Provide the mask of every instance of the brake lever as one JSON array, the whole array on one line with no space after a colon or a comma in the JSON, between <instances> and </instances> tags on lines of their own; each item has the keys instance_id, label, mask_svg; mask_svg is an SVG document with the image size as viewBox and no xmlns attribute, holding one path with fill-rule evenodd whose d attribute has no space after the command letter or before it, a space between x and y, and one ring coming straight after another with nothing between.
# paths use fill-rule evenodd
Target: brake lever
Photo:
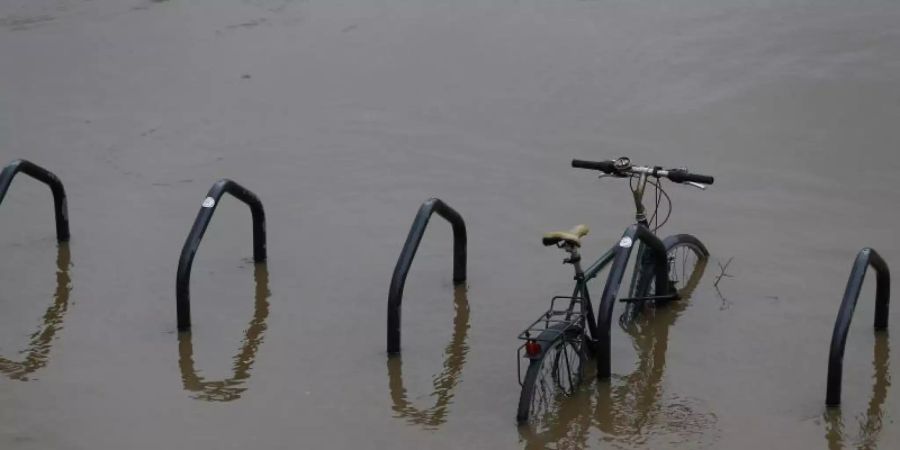
<instances>
[{"instance_id":1,"label":"brake lever","mask_svg":"<svg viewBox=\"0 0 900 450\"><path fill-rule=\"evenodd\" d=\"M604 173L598 176L598 179L609 178L626 178L630 175L617 173L609 174Z\"/></svg>"},{"instance_id":2,"label":"brake lever","mask_svg":"<svg viewBox=\"0 0 900 450\"><path fill-rule=\"evenodd\" d=\"M685 182L681 184L686 184L699 189L702 190L706 190L708 186L700 183L689 181Z\"/></svg>"}]
</instances>

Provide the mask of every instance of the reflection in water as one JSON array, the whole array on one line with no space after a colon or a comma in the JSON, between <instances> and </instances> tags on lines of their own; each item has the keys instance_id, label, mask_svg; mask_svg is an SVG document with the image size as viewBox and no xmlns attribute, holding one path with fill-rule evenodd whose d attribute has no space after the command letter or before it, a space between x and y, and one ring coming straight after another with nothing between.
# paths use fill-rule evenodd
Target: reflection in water
<instances>
[{"instance_id":1,"label":"reflection in water","mask_svg":"<svg viewBox=\"0 0 900 450\"><path fill-rule=\"evenodd\" d=\"M459 378L469 349L466 343L467 333L469 326L469 309L466 286L457 286L454 290L454 297L455 317L453 323L453 332L451 340L445 349L445 355L443 369L441 373L433 378L433 391L430 397L436 397L435 405L428 409L422 410L412 405L408 399L403 381L402 368L402 360L400 355L389 356L387 363L390 393L396 417L403 417L413 424L422 425L426 428L435 428L445 423L448 412L448 408L453 398L453 390L460 380Z\"/></svg>"},{"instance_id":2,"label":"reflection in water","mask_svg":"<svg viewBox=\"0 0 900 450\"><path fill-rule=\"evenodd\" d=\"M192 339L190 331L179 332L178 336L179 352L179 361L184 389L199 393L193 397L200 400L228 402L240 398L241 393L248 389L242 385L250 376L250 370L254 361L259 346L263 341L269 309L268 299L270 295L267 268L264 263L257 263L254 272L256 284L254 316L246 331L241 350L234 358L233 376L227 379L219 381L207 381L198 375L194 367Z\"/></svg>"},{"instance_id":3,"label":"reflection in water","mask_svg":"<svg viewBox=\"0 0 900 450\"><path fill-rule=\"evenodd\" d=\"M69 295L71 291L71 281L69 273L70 263L70 252L68 242L58 243L57 268L57 283L53 304L48 308L43 317L43 327L32 335L27 349L20 352L27 355L22 362L16 362L0 357L0 371L15 380L28 381L29 374L45 366L48 362L52 341L57 331L61 329L64 317L68 307Z\"/></svg>"},{"instance_id":4,"label":"reflection in water","mask_svg":"<svg viewBox=\"0 0 900 450\"><path fill-rule=\"evenodd\" d=\"M878 447L878 437L882 429L884 414L882 407L887 395L888 388L891 384L889 370L889 342L887 332L876 332L873 363L874 369L874 382L872 394L866 413L858 415L859 432L851 446L862 449L873 449ZM840 407L832 407L825 410L824 417L826 424L826 437L830 449L841 449L845 447L844 443L845 439L855 437L845 432L842 414Z\"/></svg>"},{"instance_id":5,"label":"reflection in water","mask_svg":"<svg viewBox=\"0 0 900 450\"><path fill-rule=\"evenodd\" d=\"M698 263L681 294L683 299L662 307L645 309L640 317L626 330L632 337L638 356L638 365L631 374L585 385L576 395L560 400L558 412L538 429L532 426L520 426L519 432L528 449L557 448L583 448L588 446L588 440L592 427L602 431L601 439L606 445L633 447L653 446L652 439L665 436L667 447L688 443L695 447L702 446L702 439L714 439L710 430L715 427L717 419L714 414L701 412L703 405L692 399L676 397L663 399L662 381L664 372L669 329L686 307L691 294L698 284L705 270L706 260ZM593 374L585 374L591 380Z\"/></svg>"}]
</instances>

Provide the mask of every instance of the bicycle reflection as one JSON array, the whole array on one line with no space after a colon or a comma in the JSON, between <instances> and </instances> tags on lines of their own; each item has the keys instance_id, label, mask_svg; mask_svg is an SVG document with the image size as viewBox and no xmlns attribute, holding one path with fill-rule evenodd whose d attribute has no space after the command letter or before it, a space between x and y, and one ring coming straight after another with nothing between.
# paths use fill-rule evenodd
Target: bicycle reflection
<instances>
[{"instance_id":1,"label":"bicycle reflection","mask_svg":"<svg viewBox=\"0 0 900 450\"><path fill-rule=\"evenodd\" d=\"M247 388L243 385L250 376L250 372L259 347L263 341L269 309L268 299L270 295L268 284L268 274L266 265L262 263L256 263L254 271L254 276L256 284L255 294L254 315L246 331L240 352L233 357L234 362L231 377L223 380L215 381L208 381L198 375L194 366L192 338L191 331L178 332L179 367L181 371L183 386L185 390L198 393L193 398L206 401L226 402L238 399Z\"/></svg>"},{"instance_id":2,"label":"bicycle reflection","mask_svg":"<svg viewBox=\"0 0 900 450\"><path fill-rule=\"evenodd\" d=\"M683 443L693 443L697 439L707 438L716 421L715 415L701 412L703 407L690 399L674 397L664 400L662 382L665 368L669 329L686 308L691 294L697 286L705 270L706 261L697 265L681 293L682 299L660 308L653 308L625 331L631 336L638 355L638 365L631 374L585 384L575 396L557 399L556 412L543 423L519 427L520 438L525 442L525 449L562 448L587 448L592 428L602 432L601 439L607 443L618 443L630 446L647 446L653 444L648 441L661 429L667 433L667 446ZM586 379L593 380L595 375L591 371L585 374ZM685 442L671 441L676 435Z\"/></svg>"},{"instance_id":3,"label":"bicycle reflection","mask_svg":"<svg viewBox=\"0 0 900 450\"><path fill-rule=\"evenodd\" d=\"M459 383L459 379L469 349L466 342L469 325L469 306L465 286L457 286L454 290L454 300L455 316L453 322L453 332L451 340L445 349L445 356L442 372L433 378L433 391L430 397L436 397L435 405L427 409L419 409L408 400L403 380L401 355L394 355L389 357L387 363L390 395L393 403L392 408L397 417L405 418L409 423L423 426L428 429L436 428L446 422L449 406L454 396L454 389Z\"/></svg>"},{"instance_id":4,"label":"bicycle reflection","mask_svg":"<svg viewBox=\"0 0 900 450\"><path fill-rule=\"evenodd\" d=\"M862 449L873 449L878 447L878 438L883 427L884 412L882 407L887 396L888 387L891 383L889 369L889 341L887 332L877 332L875 336L874 354L873 361L875 380L868 408L865 413L859 415L859 433L855 436L848 434L844 428L842 409L837 407L827 408L823 415L826 425L826 438L830 450L845 448L845 440L851 439L851 447Z\"/></svg>"},{"instance_id":5,"label":"bicycle reflection","mask_svg":"<svg viewBox=\"0 0 900 450\"><path fill-rule=\"evenodd\" d=\"M58 244L56 275L57 281L53 304L48 308L43 317L43 325L41 330L33 334L26 350L19 352L27 355L22 362L13 361L0 357L0 371L13 380L29 381L28 375L47 365L52 344L55 335L62 327L65 314L68 308L69 296L72 288L69 272L71 261L69 246L67 242L62 242Z\"/></svg>"}]
</instances>

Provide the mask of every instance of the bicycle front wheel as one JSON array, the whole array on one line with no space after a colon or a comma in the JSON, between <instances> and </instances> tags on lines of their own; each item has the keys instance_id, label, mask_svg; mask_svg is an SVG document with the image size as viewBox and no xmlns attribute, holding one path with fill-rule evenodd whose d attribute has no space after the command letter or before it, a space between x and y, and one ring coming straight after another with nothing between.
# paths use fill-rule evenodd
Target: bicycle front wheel
<instances>
[{"instance_id":1,"label":"bicycle front wheel","mask_svg":"<svg viewBox=\"0 0 900 450\"><path fill-rule=\"evenodd\" d=\"M702 276L709 253L704 244L691 234L676 234L663 240L667 258L669 287L675 290L679 298L684 299L690 296ZM637 262L641 265L637 281L629 295L632 299L655 295L655 280L652 261L649 257ZM642 311L646 302L642 301L634 301L626 304L625 309L620 319L620 324L626 326L634 320Z\"/></svg>"},{"instance_id":2,"label":"bicycle front wheel","mask_svg":"<svg viewBox=\"0 0 900 450\"><path fill-rule=\"evenodd\" d=\"M550 334L554 338L546 340L537 339L543 348L541 354L531 358L522 386L516 419L521 425L528 422L537 423L547 422L559 407L560 401L576 392L584 378L585 347L583 332L579 329L569 329L566 333L561 334L552 330L542 333L542 337Z\"/></svg>"},{"instance_id":3,"label":"bicycle front wheel","mask_svg":"<svg viewBox=\"0 0 900 450\"><path fill-rule=\"evenodd\" d=\"M678 234L665 238L663 242L667 253L670 286L676 290L680 298L685 298L689 297L699 282L709 255L708 251L702 242L692 235L686 234Z\"/></svg>"}]
</instances>

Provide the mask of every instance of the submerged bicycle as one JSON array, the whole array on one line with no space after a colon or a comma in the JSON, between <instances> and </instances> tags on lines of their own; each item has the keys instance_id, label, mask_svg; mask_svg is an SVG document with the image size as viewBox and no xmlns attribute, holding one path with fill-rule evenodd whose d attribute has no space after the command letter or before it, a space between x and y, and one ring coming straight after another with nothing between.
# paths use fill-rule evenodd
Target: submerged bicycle
<instances>
[{"instance_id":1,"label":"submerged bicycle","mask_svg":"<svg viewBox=\"0 0 900 450\"><path fill-rule=\"evenodd\" d=\"M662 179L703 189L714 182L714 177L691 173L687 170L633 165L629 158L623 157L613 161L572 161L572 167L600 171L603 177L627 179L634 198L636 223L628 228L619 242L584 271L581 264L580 241L590 231L586 225L579 225L568 231L547 233L543 237L543 245L562 248L569 255L562 263L574 265L575 285L572 296L553 296L550 308L517 337L525 342L518 349L518 375L521 391L517 414L517 422L539 421L552 412L562 398L574 394L585 377L585 360L592 356L597 359L597 376L602 379L610 377L610 336L613 311L634 245L637 243L637 252L627 297L617 299L625 304L625 309L619 319L620 326L627 328L650 306L679 299L684 289L695 284L696 268L705 264L709 253L698 239L688 234L676 234L661 240L655 234L667 221L671 212L671 200L661 185ZM595 316L587 284L611 263L610 272ZM649 219L642 200L648 184L655 189L654 213ZM665 219L659 220L659 206L663 197L669 204ZM528 366L523 379L521 362L524 358L528 360Z\"/></svg>"}]
</instances>

